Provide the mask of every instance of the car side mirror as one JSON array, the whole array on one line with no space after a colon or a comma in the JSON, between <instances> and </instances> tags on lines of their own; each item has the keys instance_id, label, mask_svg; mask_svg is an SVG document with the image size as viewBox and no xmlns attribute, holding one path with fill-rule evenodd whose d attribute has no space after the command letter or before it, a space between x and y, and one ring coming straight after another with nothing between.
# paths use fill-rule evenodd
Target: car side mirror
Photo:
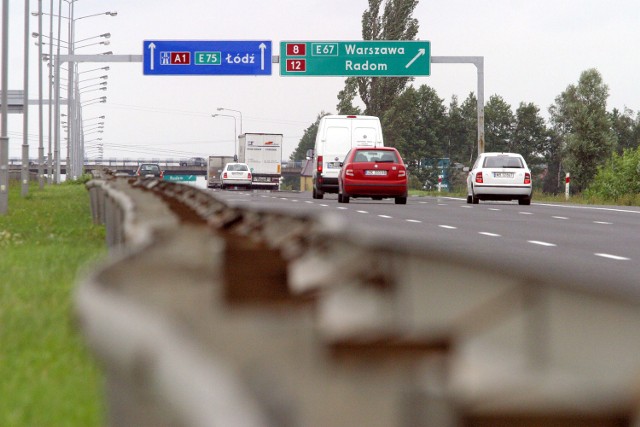
<instances>
[{"instance_id":1,"label":"car side mirror","mask_svg":"<svg viewBox=\"0 0 640 427\"><path fill-rule=\"evenodd\" d=\"M314 154L314 149L308 149L306 153L306 157L307 159L311 159L313 158L315 153Z\"/></svg>"},{"instance_id":2,"label":"car side mirror","mask_svg":"<svg viewBox=\"0 0 640 427\"><path fill-rule=\"evenodd\" d=\"M463 167L463 172L469 172L470 170L470 168L468 167Z\"/></svg>"},{"instance_id":3,"label":"car side mirror","mask_svg":"<svg viewBox=\"0 0 640 427\"><path fill-rule=\"evenodd\" d=\"M340 162L339 164L341 168L344 166L344 162Z\"/></svg>"}]
</instances>

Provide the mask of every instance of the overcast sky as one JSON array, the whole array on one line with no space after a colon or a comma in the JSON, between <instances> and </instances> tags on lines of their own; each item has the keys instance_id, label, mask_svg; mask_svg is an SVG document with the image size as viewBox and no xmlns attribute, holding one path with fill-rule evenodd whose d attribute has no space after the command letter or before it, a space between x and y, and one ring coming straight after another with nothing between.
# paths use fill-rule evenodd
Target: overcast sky
<instances>
[{"instance_id":1,"label":"overcast sky","mask_svg":"<svg viewBox=\"0 0 640 427\"><path fill-rule=\"evenodd\" d=\"M485 101L493 94L501 95L515 110L521 102L534 102L546 118L548 107L569 84L576 84L582 71L597 67L610 91L608 108L640 110L640 49L640 3L636 0L426 0L421 0L414 15L420 22L419 40L430 40L433 56L483 56L485 61ZM119 63L109 65L107 91L84 93L83 102L106 94L107 103L86 106L83 113L89 127L93 117L106 115L104 133L89 133L85 139L103 138L104 158L179 158L233 153L234 128L240 132L239 113L221 112L239 117L211 117L218 107L241 111L243 132L271 132L284 134L284 159L294 150L304 131L322 111L335 112L338 92L344 86L344 77L281 77L275 63L272 76L143 76L141 63ZM76 20L76 41L110 31L110 46L93 46L76 51L85 54L112 51L116 54L143 54L143 40L272 40L274 55L279 54L279 42L286 40L361 40L361 17L368 4L366 0L238 0L141 1L120 0L77 0L75 17L116 10L117 17L101 16ZM471 92L476 92L476 71L473 65L432 64L431 76L416 78L414 85L429 84L448 105L453 94L463 99ZM22 89L22 69L24 2L10 0L10 89ZM22 117L11 114L9 125L10 157L20 157L22 141ZM31 107L29 117L30 157L37 158L38 108ZM31 39L30 99L37 98L37 48ZM102 73L93 71L82 74L82 79L98 78ZM37 31L37 18L31 17L29 31ZM101 64L82 64L81 70L91 70ZM48 17L44 17L44 34L49 32ZM48 13L50 0L43 0L43 9ZM67 4L64 0L62 15L67 16ZM31 9L37 10L38 2L31 0ZM81 86L99 82L86 80ZM61 39L67 39L65 27Z\"/></svg>"}]
</instances>

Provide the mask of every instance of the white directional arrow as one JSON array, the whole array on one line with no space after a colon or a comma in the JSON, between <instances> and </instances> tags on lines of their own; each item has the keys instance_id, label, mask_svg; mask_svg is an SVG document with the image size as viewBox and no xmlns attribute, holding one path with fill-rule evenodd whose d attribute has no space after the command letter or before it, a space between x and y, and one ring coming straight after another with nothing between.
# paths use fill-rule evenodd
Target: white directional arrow
<instances>
[{"instance_id":1,"label":"white directional arrow","mask_svg":"<svg viewBox=\"0 0 640 427\"><path fill-rule=\"evenodd\" d=\"M417 54L413 57L410 62L406 64L405 68L409 68L419 57L424 55L426 54L426 50L424 48L420 48L422 49L419 49Z\"/></svg>"},{"instance_id":2,"label":"white directional arrow","mask_svg":"<svg viewBox=\"0 0 640 427\"><path fill-rule=\"evenodd\" d=\"M260 51L261 49L261 70L264 70L265 64L265 52L266 46L263 42L259 46Z\"/></svg>"},{"instance_id":3,"label":"white directional arrow","mask_svg":"<svg viewBox=\"0 0 640 427\"><path fill-rule=\"evenodd\" d=\"M150 70L154 70L154 51L156 47L156 46L152 41L148 46L148 47L150 50Z\"/></svg>"}]
</instances>

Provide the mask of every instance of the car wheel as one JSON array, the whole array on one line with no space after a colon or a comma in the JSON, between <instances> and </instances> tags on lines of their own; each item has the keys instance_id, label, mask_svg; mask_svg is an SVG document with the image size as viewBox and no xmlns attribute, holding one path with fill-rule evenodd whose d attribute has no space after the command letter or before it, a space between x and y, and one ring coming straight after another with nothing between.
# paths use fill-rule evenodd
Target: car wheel
<instances>
[{"instance_id":1,"label":"car wheel","mask_svg":"<svg viewBox=\"0 0 640 427\"><path fill-rule=\"evenodd\" d=\"M323 199L324 194L323 192L318 190L314 188L313 193L313 198L316 199Z\"/></svg>"},{"instance_id":2,"label":"car wheel","mask_svg":"<svg viewBox=\"0 0 640 427\"><path fill-rule=\"evenodd\" d=\"M349 203L350 199L351 198L347 195L343 195L342 198L342 203Z\"/></svg>"},{"instance_id":3,"label":"car wheel","mask_svg":"<svg viewBox=\"0 0 640 427\"><path fill-rule=\"evenodd\" d=\"M466 201L469 204L473 203L472 202L472 196L470 195L468 195Z\"/></svg>"},{"instance_id":4,"label":"car wheel","mask_svg":"<svg viewBox=\"0 0 640 427\"><path fill-rule=\"evenodd\" d=\"M341 193L338 193L338 202L340 203L344 203L343 201L343 197Z\"/></svg>"},{"instance_id":5,"label":"car wheel","mask_svg":"<svg viewBox=\"0 0 640 427\"><path fill-rule=\"evenodd\" d=\"M531 203L531 197L525 197L518 200L519 205L530 205Z\"/></svg>"},{"instance_id":6,"label":"car wheel","mask_svg":"<svg viewBox=\"0 0 640 427\"><path fill-rule=\"evenodd\" d=\"M407 202L407 197L396 197L395 200L395 204L406 204Z\"/></svg>"}]
</instances>

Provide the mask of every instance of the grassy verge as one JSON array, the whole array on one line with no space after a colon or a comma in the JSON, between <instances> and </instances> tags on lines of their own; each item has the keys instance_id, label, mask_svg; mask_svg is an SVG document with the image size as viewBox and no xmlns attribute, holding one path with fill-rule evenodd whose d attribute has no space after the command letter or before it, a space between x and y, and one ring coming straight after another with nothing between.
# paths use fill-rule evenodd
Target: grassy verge
<instances>
[{"instance_id":1,"label":"grassy verge","mask_svg":"<svg viewBox=\"0 0 640 427\"><path fill-rule=\"evenodd\" d=\"M41 189L31 185L28 197L21 197L19 185L10 185L8 213L0 218L0 426L96 426L104 424L101 374L89 355L78 332L74 327L71 297L78 270L106 254L104 227L92 225L88 192L82 184L62 184Z\"/></svg>"}]
</instances>

